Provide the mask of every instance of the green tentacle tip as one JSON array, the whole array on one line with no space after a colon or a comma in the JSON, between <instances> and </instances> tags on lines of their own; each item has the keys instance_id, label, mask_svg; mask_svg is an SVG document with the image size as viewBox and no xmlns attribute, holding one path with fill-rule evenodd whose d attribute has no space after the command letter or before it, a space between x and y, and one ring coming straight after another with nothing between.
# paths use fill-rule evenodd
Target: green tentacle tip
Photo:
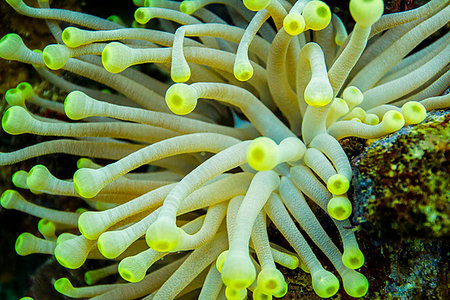
<instances>
[{"instance_id":1,"label":"green tentacle tip","mask_svg":"<svg viewBox=\"0 0 450 300\"><path fill-rule=\"evenodd\" d=\"M73 91L67 95L65 100L64 103L64 110L68 118L72 119L73 120L79 120L90 116L91 115L85 113L85 110L86 102L89 101L89 97L87 95L80 91Z\"/></svg>"},{"instance_id":2,"label":"green tentacle tip","mask_svg":"<svg viewBox=\"0 0 450 300\"><path fill-rule=\"evenodd\" d=\"M65 46L61 45L49 45L44 48L44 49L42 54L44 62L47 67L52 70L57 70L63 68L66 63L71 56L70 57L70 52Z\"/></svg>"},{"instance_id":3,"label":"green tentacle tip","mask_svg":"<svg viewBox=\"0 0 450 300\"><path fill-rule=\"evenodd\" d=\"M23 297L18 300L35 300L33 298L29 297Z\"/></svg>"},{"instance_id":4,"label":"green tentacle tip","mask_svg":"<svg viewBox=\"0 0 450 300\"><path fill-rule=\"evenodd\" d=\"M66 45L67 46L71 48L75 48L85 44L84 43L83 37L84 35L83 30L73 27L67 27L62 33L62 39L63 41Z\"/></svg>"},{"instance_id":5,"label":"green tentacle tip","mask_svg":"<svg viewBox=\"0 0 450 300\"><path fill-rule=\"evenodd\" d=\"M271 300L272 298L272 296L264 293L259 287L258 287L253 290L253 300Z\"/></svg>"},{"instance_id":6,"label":"green tentacle tip","mask_svg":"<svg viewBox=\"0 0 450 300\"><path fill-rule=\"evenodd\" d=\"M129 257L125 258L119 263L118 270L119 273L122 278L130 282L138 282L145 278L146 273L146 269L143 266L142 262L141 262L134 257Z\"/></svg>"},{"instance_id":7,"label":"green tentacle tip","mask_svg":"<svg viewBox=\"0 0 450 300\"><path fill-rule=\"evenodd\" d=\"M327 210L330 216L337 220L344 220L348 218L351 214L352 212L352 205L348 198L347 197L337 196L338 197L334 197L328 202L327 206Z\"/></svg>"},{"instance_id":8,"label":"green tentacle tip","mask_svg":"<svg viewBox=\"0 0 450 300\"><path fill-rule=\"evenodd\" d=\"M25 232L25 233L20 234L16 240L15 245L15 250L18 255L23 256L29 255L35 253L35 242L36 238L33 234Z\"/></svg>"},{"instance_id":9,"label":"green tentacle tip","mask_svg":"<svg viewBox=\"0 0 450 300\"><path fill-rule=\"evenodd\" d=\"M30 83L26 82L20 82L16 87L17 90L22 93L23 97L28 100L29 99L31 99L33 95L33 88Z\"/></svg>"},{"instance_id":10,"label":"green tentacle tip","mask_svg":"<svg viewBox=\"0 0 450 300\"><path fill-rule=\"evenodd\" d=\"M323 298L328 298L336 294L339 289L339 280L330 272L325 270L321 270L321 271L314 273L312 277L313 288L317 295Z\"/></svg>"},{"instance_id":11,"label":"green tentacle tip","mask_svg":"<svg viewBox=\"0 0 450 300\"><path fill-rule=\"evenodd\" d=\"M73 180L74 187L77 193L81 196L85 198L92 198L96 196L100 192L103 187L98 185L96 179L98 176L98 170L85 168L81 168L74 173Z\"/></svg>"},{"instance_id":12,"label":"green tentacle tip","mask_svg":"<svg viewBox=\"0 0 450 300\"><path fill-rule=\"evenodd\" d=\"M23 170L19 170L12 175L12 182L14 185L15 186L19 188L26 189L28 188L26 184L26 179L28 174L29 173Z\"/></svg>"},{"instance_id":13,"label":"green tentacle tip","mask_svg":"<svg viewBox=\"0 0 450 300\"><path fill-rule=\"evenodd\" d=\"M25 99L24 95L20 91L15 88L14 88L6 91L5 95L5 99L10 106L24 106L25 104Z\"/></svg>"},{"instance_id":14,"label":"green tentacle tip","mask_svg":"<svg viewBox=\"0 0 450 300\"><path fill-rule=\"evenodd\" d=\"M341 195L345 194L348 190L350 185L349 180L343 175L339 174L335 174L328 179L327 184L327 188L330 192L331 193L335 195Z\"/></svg>"},{"instance_id":15,"label":"green tentacle tip","mask_svg":"<svg viewBox=\"0 0 450 300\"><path fill-rule=\"evenodd\" d=\"M138 8L135 12L134 16L136 21L140 24L145 24L150 21L150 20L152 17L151 11L147 8Z\"/></svg>"},{"instance_id":16,"label":"green tentacle tip","mask_svg":"<svg viewBox=\"0 0 450 300\"><path fill-rule=\"evenodd\" d=\"M350 248L344 249L344 252L342 257L342 261L344 265L350 269L357 269L361 267L364 263L365 259L363 254L358 247L350 247Z\"/></svg>"},{"instance_id":17,"label":"green tentacle tip","mask_svg":"<svg viewBox=\"0 0 450 300\"><path fill-rule=\"evenodd\" d=\"M74 289L73 285L72 284L69 279L64 277L65 278L61 278L57 279L54 283L54 286L55 290L64 295Z\"/></svg>"},{"instance_id":18,"label":"green tentacle tip","mask_svg":"<svg viewBox=\"0 0 450 300\"><path fill-rule=\"evenodd\" d=\"M348 271L343 277L343 281L344 289L347 294L352 297L359 298L364 296L368 292L369 284L367 278L362 274L352 270Z\"/></svg>"},{"instance_id":19,"label":"green tentacle tip","mask_svg":"<svg viewBox=\"0 0 450 300\"><path fill-rule=\"evenodd\" d=\"M47 186L49 180L52 176L48 169L45 166L41 165L35 165L28 173L28 174L26 182L28 187L33 190L41 190Z\"/></svg>"},{"instance_id":20,"label":"green tentacle tip","mask_svg":"<svg viewBox=\"0 0 450 300\"><path fill-rule=\"evenodd\" d=\"M223 264L224 264L228 254L229 250L225 250L220 254L216 260L216 266L217 270L221 273L222 272Z\"/></svg>"},{"instance_id":21,"label":"green tentacle tip","mask_svg":"<svg viewBox=\"0 0 450 300\"><path fill-rule=\"evenodd\" d=\"M188 114L194 110L197 104L198 97L196 92L194 88L189 85L181 83L177 83L169 87L169 88L166 92L165 99L167 105L172 112L179 115L184 115Z\"/></svg>"},{"instance_id":22,"label":"green tentacle tip","mask_svg":"<svg viewBox=\"0 0 450 300\"><path fill-rule=\"evenodd\" d=\"M280 271L274 268L267 268L260 271L257 278L257 282L258 288L260 288L263 293L271 295L277 294L283 291L285 287L285 282L284 277Z\"/></svg>"},{"instance_id":23,"label":"green tentacle tip","mask_svg":"<svg viewBox=\"0 0 450 300\"><path fill-rule=\"evenodd\" d=\"M47 219L41 219L38 223L38 230L44 237L48 237L56 235L55 234L56 228L55 223Z\"/></svg>"},{"instance_id":24,"label":"green tentacle tip","mask_svg":"<svg viewBox=\"0 0 450 300\"><path fill-rule=\"evenodd\" d=\"M20 48L24 47L23 41L22 40L20 36L14 33L10 33L3 36L0 40L0 58L2 58L8 60L14 60L17 58L17 54Z\"/></svg>"},{"instance_id":25,"label":"green tentacle tip","mask_svg":"<svg viewBox=\"0 0 450 300\"><path fill-rule=\"evenodd\" d=\"M283 287L276 293L272 295L277 298L281 298L285 296L287 294L288 290L288 285L285 281L283 285Z\"/></svg>"},{"instance_id":26,"label":"green tentacle tip","mask_svg":"<svg viewBox=\"0 0 450 300\"><path fill-rule=\"evenodd\" d=\"M238 289L244 289L248 287L255 281L256 277L256 271L254 266L251 260L249 255L241 254L234 254L230 252L227 257L223 266L221 274L222 280L226 286L231 288Z\"/></svg>"},{"instance_id":27,"label":"green tentacle tip","mask_svg":"<svg viewBox=\"0 0 450 300\"><path fill-rule=\"evenodd\" d=\"M193 13L198 9L198 5L196 5L195 1L187 0L180 2L180 8L179 6L180 11L186 14L190 14L189 15Z\"/></svg>"},{"instance_id":28,"label":"green tentacle tip","mask_svg":"<svg viewBox=\"0 0 450 300\"><path fill-rule=\"evenodd\" d=\"M106 70L111 73L119 73L121 72L130 66L126 57L130 50L130 48L123 44L118 42L112 42L107 45L103 50L101 56L103 65Z\"/></svg>"},{"instance_id":29,"label":"green tentacle tip","mask_svg":"<svg viewBox=\"0 0 450 300\"><path fill-rule=\"evenodd\" d=\"M371 26L380 18L383 13L384 9L384 4L382 0L351 0L349 6L351 15L358 25L363 27L367 27Z\"/></svg>"},{"instance_id":30,"label":"green tentacle tip","mask_svg":"<svg viewBox=\"0 0 450 300\"><path fill-rule=\"evenodd\" d=\"M247 289L237 289L229 287L226 287L225 292L226 298L229 300L241 300L246 299L247 293Z\"/></svg>"},{"instance_id":31,"label":"green tentacle tip","mask_svg":"<svg viewBox=\"0 0 450 300\"><path fill-rule=\"evenodd\" d=\"M29 122L31 118L28 112L23 107L17 106L11 106L4 114L2 120L2 126L3 130L9 134L13 135L17 135L27 133L29 128Z\"/></svg>"},{"instance_id":32,"label":"green tentacle tip","mask_svg":"<svg viewBox=\"0 0 450 300\"><path fill-rule=\"evenodd\" d=\"M243 2L246 7L250 10L254 11L258 11L263 9L267 7L270 3L271 0L244 0Z\"/></svg>"},{"instance_id":33,"label":"green tentacle tip","mask_svg":"<svg viewBox=\"0 0 450 300\"><path fill-rule=\"evenodd\" d=\"M0 202L1 206L6 209L13 209L15 206L15 202L21 197L19 193L17 191L13 190L7 190L1 195Z\"/></svg>"},{"instance_id":34,"label":"green tentacle tip","mask_svg":"<svg viewBox=\"0 0 450 300\"><path fill-rule=\"evenodd\" d=\"M264 171L273 169L278 163L278 158L279 152L277 144L271 139L266 137L258 137L252 141L247 150L247 161L250 166L254 169L258 171Z\"/></svg>"},{"instance_id":35,"label":"green tentacle tip","mask_svg":"<svg viewBox=\"0 0 450 300\"><path fill-rule=\"evenodd\" d=\"M168 218L160 217L148 228L146 235L146 241L149 246L153 249L159 252L168 252L174 249L182 238L181 234L182 229L177 227L175 221Z\"/></svg>"}]
</instances>

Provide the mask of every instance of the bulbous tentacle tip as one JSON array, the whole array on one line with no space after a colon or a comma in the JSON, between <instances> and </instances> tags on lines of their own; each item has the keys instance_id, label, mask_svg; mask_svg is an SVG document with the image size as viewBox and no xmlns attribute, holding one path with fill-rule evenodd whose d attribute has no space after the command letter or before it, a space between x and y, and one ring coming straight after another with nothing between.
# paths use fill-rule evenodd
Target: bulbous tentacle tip
<instances>
[{"instance_id":1,"label":"bulbous tentacle tip","mask_svg":"<svg viewBox=\"0 0 450 300\"><path fill-rule=\"evenodd\" d=\"M291 12L284 18L283 23L283 27L284 29L289 35L294 36L301 34L305 29L306 25L304 17L299 13L297 12Z\"/></svg>"},{"instance_id":2,"label":"bulbous tentacle tip","mask_svg":"<svg viewBox=\"0 0 450 300\"><path fill-rule=\"evenodd\" d=\"M97 169L81 168L74 173L73 180L74 187L76 192L81 196L85 198L92 198L96 196L100 192L104 185L99 184L98 181L99 172L102 172Z\"/></svg>"},{"instance_id":3,"label":"bulbous tentacle tip","mask_svg":"<svg viewBox=\"0 0 450 300\"><path fill-rule=\"evenodd\" d=\"M190 79L191 75L191 71L189 66L187 63L185 64L174 66L172 66L171 71L171 79L176 83L184 83L188 81Z\"/></svg>"},{"instance_id":4,"label":"bulbous tentacle tip","mask_svg":"<svg viewBox=\"0 0 450 300\"><path fill-rule=\"evenodd\" d=\"M84 37L85 35L84 31L78 28L74 27L68 27L62 31L62 39L65 45L70 48L75 48L81 46L85 44Z\"/></svg>"},{"instance_id":5,"label":"bulbous tentacle tip","mask_svg":"<svg viewBox=\"0 0 450 300\"><path fill-rule=\"evenodd\" d=\"M20 234L16 240L15 245L15 250L18 255L23 256L29 255L34 253L35 246L35 242L36 238L33 234L25 232L25 233Z\"/></svg>"},{"instance_id":6,"label":"bulbous tentacle tip","mask_svg":"<svg viewBox=\"0 0 450 300\"><path fill-rule=\"evenodd\" d=\"M257 284L258 288L260 288L263 293L270 295L274 295L279 293L283 291L285 287L285 283L284 277L280 271L275 268L265 268L258 273L257 280Z\"/></svg>"},{"instance_id":7,"label":"bulbous tentacle tip","mask_svg":"<svg viewBox=\"0 0 450 300\"><path fill-rule=\"evenodd\" d=\"M384 2L381 0L351 0L349 6L351 15L358 25L364 27L369 27L373 25L380 18L383 13L384 9Z\"/></svg>"},{"instance_id":8,"label":"bulbous tentacle tip","mask_svg":"<svg viewBox=\"0 0 450 300\"><path fill-rule=\"evenodd\" d=\"M159 217L148 229L146 235L146 241L149 247L159 252L169 252L174 249L175 249L178 244L182 238L182 229L177 227L175 221L169 218Z\"/></svg>"},{"instance_id":9,"label":"bulbous tentacle tip","mask_svg":"<svg viewBox=\"0 0 450 300\"><path fill-rule=\"evenodd\" d=\"M26 181L27 186L32 190L41 190L46 188L49 180L53 176L47 168L43 165L35 165L28 173Z\"/></svg>"},{"instance_id":10,"label":"bulbous tentacle tip","mask_svg":"<svg viewBox=\"0 0 450 300\"><path fill-rule=\"evenodd\" d=\"M187 0L183 1L180 4L179 10L184 13L187 14L191 15L193 13L198 9L198 5L196 5L195 1Z\"/></svg>"},{"instance_id":11,"label":"bulbous tentacle tip","mask_svg":"<svg viewBox=\"0 0 450 300\"><path fill-rule=\"evenodd\" d=\"M55 290L62 294L65 294L69 292L75 288L73 286L69 279L64 277L65 278L61 278L57 279L54 283L54 286Z\"/></svg>"},{"instance_id":12,"label":"bulbous tentacle tip","mask_svg":"<svg viewBox=\"0 0 450 300\"><path fill-rule=\"evenodd\" d=\"M347 268L352 269L357 269L363 266L365 259L364 255L363 254L359 248L355 247L349 247L345 249L342 257L342 261Z\"/></svg>"},{"instance_id":13,"label":"bulbous tentacle tip","mask_svg":"<svg viewBox=\"0 0 450 300\"><path fill-rule=\"evenodd\" d=\"M119 73L123 71L130 66L129 60L127 58L131 50L128 46L118 42L109 43L103 50L101 57L103 66L108 72L113 73Z\"/></svg>"},{"instance_id":14,"label":"bulbous tentacle tip","mask_svg":"<svg viewBox=\"0 0 450 300\"><path fill-rule=\"evenodd\" d=\"M241 63L236 63L235 62L233 71L235 78L239 80L240 81L246 81L250 80L253 76L254 72L254 70L250 62L239 62Z\"/></svg>"},{"instance_id":15,"label":"bulbous tentacle tip","mask_svg":"<svg viewBox=\"0 0 450 300\"><path fill-rule=\"evenodd\" d=\"M381 124L383 128L386 133L391 133L396 131L402 128L405 124L405 119L402 114L401 112L394 110L390 110L384 114Z\"/></svg>"},{"instance_id":16,"label":"bulbous tentacle tip","mask_svg":"<svg viewBox=\"0 0 450 300\"><path fill-rule=\"evenodd\" d=\"M405 125L417 124L423 121L426 117L427 113L426 109L420 102L414 101L409 101L404 104L401 109L401 112L405 120Z\"/></svg>"},{"instance_id":17,"label":"bulbous tentacle tip","mask_svg":"<svg viewBox=\"0 0 450 300\"><path fill-rule=\"evenodd\" d=\"M17 135L27 133L29 129L30 125L34 119L30 115L26 109L20 106L12 106L5 112L2 118L2 126L3 130L9 134L13 135Z\"/></svg>"},{"instance_id":18,"label":"bulbous tentacle tip","mask_svg":"<svg viewBox=\"0 0 450 300\"><path fill-rule=\"evenodd\" d=\"M7 190L1 195L0 199L0 203L3 208L8 209L12 209L14 208L17 201L17 200L21 200L22 197L17 191L13 190Z\"/></svg>"},{"instance_id":19,"label":"bulbous tentacle tip","mask_svg":"<svg viewBox=\"0 0 450 300\"><path fill-rule=\"evenodd\" d=\"M135 12L134 16L137 23L138 22L140 24L145 24L149 22L152 18L152 16L151 11L147 8L138 8Z\"/></svg>"},{"instance_id":20,"label":"bulbous tentacle tip","mask_svg":"<svg viewBox=\"0 0 450 300\"><path fill-rule=\"evenodd\" d=\"M229 287L226 287L225 292L226 298L229 300L241 300L246 299L247 295L247 289L237 289Z\"/></svg>"},{"instance_id":21,"label":"bulbous tentacle tip","mask_svg":"<svg viewBox=\"0 0 450 300\"><path fill-rule=\"evenodd\" d=\"M244 0L243 2L245 6L246 7L250 10L254 11L258 11L263 9L267 7L270 3L271 0Z\"/></svg>"},{"instance_id":22,"label":"bulbous tentacle tip","mask_svg":"<svg viewBox=\"0 0 450 300\"><path fill-rule=\"evenodd\" d=\"M328 298L336 294L339 289L339 280L330 271L322 270L312 274L312 280L313 288L316 294L323 298Z\"/></svg>"},{"instance_id":23,"label":"bulbous tentacle tip","mask_svg":"<svg viewBox=\"0 0 450 300\"><path fill-rule=\"evenodd\" d=\"M272 295L265 294L259 287L258 287L253 290L253 300L270 300L272 299Z\"/></svg>"},{"instance_id":24,"label":"bulbous tentacle tip","mask_svg":"<svg viewBox=\"0 0 450 300\"><path fill-rule=\"evenodd\" d=\"M303 10L302 15L304 17L307 29L309 29L317 31L321 30L325 28L330 24L332 15L329 7L324 2L320 1L309 1L305 6Z\"/></svg>"},{"instance_id":25,"label":"bulbous tentacle tip","mask_svg":"<svg viewBox=\"0 0 450 300\"><path fill-rule=\"evenodd\" d=\"M166 92L165 99L167 105L172 112L179 115L184 115L188 114L194 110L197 104L198 97L197 93L194 88L189 85L181 83L178 83L171 86Z\"/></svg>"},{"instance_id":26,"label":"bulbous tentacle tip","mask_svg":"<svg viewBox=\"0 0 450 300\"><path fill-rule=\"evenodd\" d=\"M146 274L146 269L142 268L142 264L133 257L128 257L126 258L125 258L119 263L118 270L119 273L122 278L129 282L138 282L142 280L145 276Z\"/></svg>"},{"instance_id":27,"label":"bulbous tentacle tip","mask_svg":"<svg viewBox=\"0 0 450 300\"><path fill-rule=\"evenodd\" d=\"M249 255L234 254L230 252L228 254L224 264L223 265L221 275L222 280L226 286L231 288L238 289L246 289L255 281L256 277L256 271L254 266L251 260Z\"/></svg>"},{"instance_id":28,"label":"bulbous tentacle tip","mask_svg":"<svg viewBox=\"0 0 450 300\"><path fill-rule=\"evenodd\" d=\"M368 280L367 279L364 275L353 270L349 270L343 277L343 281L344 289L347 294L352 297L358 298L362 297L367 294L369 286Z\"/></svg>"},{"instance_id":29,"label":"bulbous tentacle tip","mask_svg":"<svg viewBox=\"0 0 450 300\"><path fill-rule=\"evenodd\" d=\"M14 88L6 91L5 95L5 99L10 106L24 106L25 104L25 98L23 94L15 88Z\"/></svg>"},{"instance_id":30,"label":"bulbous tentacle tip","mask_svg":"<svg viewBox=\"0 0 450 300\"><path fill-rule=\"evenodd\" d=\"M222 272L223 264L224 264L226 259L229 252L229 250L225 250L220 254L216 260L216 266L217 270L221 273Z\"/></svg>"},{"instance_id":31,"label":"bulbous tentacle tip","mask_svg":"<svg viewBox=\"0 0 450 300\"><path fill-rule=\"evenodd\" d=\"M21 49L26 48L25 44L23 42L22 38L18 35L14 33L10 33L3 36L0 40L0 58L8 60L17 60Z\"/></svg>"},{"instance_id":32,"label":"bulbous tentacle tip","mask_svg":"<svg viewBox=\"0 0 450 300\"><path fill-rule=\"evenodd\" d=\"M278 163L278 146L272 139L265 137L261 137L254 139L247 149L247 161L250 166L257 171L263 171L272 170Z\"/></svg>"},{"instance_id":33,"label":"bulbous tentacle tip","mask_svg":"<svg viewBox=\"0 0 450 300\"><path fill-rule=\"evenodd\" d=\"M348 218L351 214L352 212L352 205L348 198L347 197L337 196L339 197L335 197L331 198L327 205L327 210L330 216L335 219L338 220L344 220Z\"/></svg>"},{"instance_id":34,"label":"bulbous tentacle tip","mask_svg":"<svg viewBox=\"0 0 450 300\"><path fill-rule=\"evenodd\" d=\"M312 78L306 87L304 93L304 98L306 103L311 106L316 107L322 107L330 103L333 99L333 89L330 84L327 77L323 78Z\"/></svg>"},{"instance_id":35,"label":"bulbous tentacle tip","mask_svg":"<svg viewBox=\"0 0 450 300\"><path fill-rule=\"evenodd\" d=\"M42 54L43 60L45 64L49 69L54 70L62 69L67 62L70 57L70 52L66 47L62 45L55 44L53 45L49 45L45 47Z\"/></svg>"},{"instance_id":36,"label":"bulbous tentacle tip","mask_svg":"<svg viewBox=\"0 0 450 300\"><path fill-rule=\"evenodd\" d=\"M350 185L349 181L344 175L340 174L335 174L328 179L327 184L327 188L329 192L335 195L341 195L345 194L348 190Z\"/></svg>"},{"instance_id":37,"label":"bulbous tentacle tip","mask_svg":"<svg viewBox=\"0 0 450 300\"><path fill-rule=\"evenodd\" d=\"M91 116L86 113L86 106L89 102L90 98L87 95L80 91L73 91L67 95L64 104L64 110L67 117L73 120L79 120Z\"/></svg>"}]
</instances>

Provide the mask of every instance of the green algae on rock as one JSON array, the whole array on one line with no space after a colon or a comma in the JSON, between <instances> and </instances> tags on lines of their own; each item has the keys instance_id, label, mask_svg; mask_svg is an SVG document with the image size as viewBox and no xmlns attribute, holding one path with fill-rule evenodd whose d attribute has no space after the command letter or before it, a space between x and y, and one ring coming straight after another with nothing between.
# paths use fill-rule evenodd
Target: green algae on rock
<instances>
[{"instance_id":1,"label":"green algae on rock","mask_svg":"<svg viewBox=\"0 0 450 300\"><path fill-rule=\"evenodd\" d=\"M356 175L354 195L355 199L355 212L354 219L359 223L369 223L371 227L392 237L399 236L438 238L448 236L450 225L449 207L450 203L450 184L449 169L450 163L448 159L450 151L450 114L448 110L431 113L420 125L406 127L393 134L375 142L355 161L355 171Z\"/></svg>"}]
</instances>

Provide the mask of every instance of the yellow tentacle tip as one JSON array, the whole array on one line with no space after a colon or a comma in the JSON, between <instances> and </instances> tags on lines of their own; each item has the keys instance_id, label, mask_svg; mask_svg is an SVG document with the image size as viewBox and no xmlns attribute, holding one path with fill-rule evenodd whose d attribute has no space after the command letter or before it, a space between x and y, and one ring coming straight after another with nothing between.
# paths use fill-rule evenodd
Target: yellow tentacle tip
<instances>
[{"instance_id":1,"label":"yellow tentacle tip","mask_svg":"<svg viewBox=\"0 0 450 300\"><path fill-rule=\"evenodd\" d=\"M73 180L74 187L77 193L81 196L85 198L92 198L96 196L100 192L103 187L102 185L97 184L98 180L97 181L98 175L99 170L85 168L81 168L74 173Z\"/></svg>"},{"instance_id":2,"label":"yellow tentacle tip","mask_svg":"<svg viewBox=\"0 0 450 300\"><path fill-rule=\"evenodd\" d=\"M177 246L180 241L182 237L182 229L177 227L175 221L169 218L159 217L148 229L146 235L146 241L149 247L157 251L162 252L168 252L172 250Z\"/></svg>"},{"instance_id":3,"label":"yellow tentacle tip","mask_svg":"<svg viewBox=\"0 0 450 300\"><path fill-rule=\"evenodd\" d=\"M254 169L258 171L265 171L273 169L278 163L278 147L276 143L272 139L265 137L261 137L254 139L247 149L247 161L250 166Z\"/></svg>"},{"instance_id":4,"label":"yellow tentacle tip","mask_svg":"<svg viewBox=\"0 0 450 300\"><path fill-rule=\"evenodd\" d=\"M56 44L54 45L49 45L44 48L42 55L45 64L49 69L53 70L57 70L62 68L66 63L71 56L70 57L70 52L65 46Z\"/></svg>"},{"instance_id":5,"label":"yellow tentacle tip","mask_svg":"<svg viewBox=\"0 0 450 300\"><path fill-rule=\"evenodd\" d=\"M394 110L390 110L384 114L381 124L383 128L386 133L391 133L396 131L402 128L405 124L405 120L401 112Z\"/></svg>"},{"instance_id":6,"label":"yellow tentacle tip","mask_svg":"<svg viewBox=\"0 0 450 300\"><path fill-rule=\"evenodd\" d=\"M234 254L230 252L228 254L224 264L223 265L221 274L222 280L226 286L231 288L238 289L245 289L251 285L255 281L256 277L256 271L252 261L251 260L249 255L241 254Z\"/></svg>"},{"instance_id":7,"label":"yellow tentacle tip","mask_svg":"<svg viewBox=\"0 0 450 300\"><path fill-rule=\"evenodd\" d=\"M237 289L229 287L226 287L225 292L226 298L229 300L241 300L246 299L247 295L247 289Z\"/></svg>"},{"instance_id":8,"label":"yellow tentacle tip","mask_svg":"<svg viewBox=\"0 0 450 300\"><path fill-rule=\"evenodd\" d=\"M246 62L235 63L234 65L234 69L233 70L235 78L239 80L240 81L247 81L253 77L254 71L254 70L250 62L246 61Z\"/></svg>"},{"instance_id":9,"label":"yellow tentacle tip","mask_svg":"<svg viewBox=\"0 0 450 300\"><path fill-rule=\"evenodd\" d=\"M198 97L195 89L188 85L183 83L179 83L171 86L166 92L165 99L167 105L172 112L179 115L184 115L188 114L194 110L197 104Z\"/></svg>"},{"instance_id":10,"label":"yellow tentacle tip","mask_svg":"<svg viewBox=\"0 0 450 300\"><path fill-rule=\"evenodd\" d=\"M125 45L121 43L117 42L110 43L103 49L101 57L103 66L108 72L113 73L119 73L121 72L130 66L129 61L127 58L131 49Z\"/></svg>"},{"instance_id":11,"label":"yellow tentacle tip","mask_svg":"<svg viewBox=\"0 0 450 300\"><path fill-rule=\"evenodd\" d=\"M328 26L331 20L332 15L329 7L324 2L320 1L309 1L305 6L303 10L302 15L304 17L307 29L311 29L317 31L321 30Z\"/></svg>"},{"instance_id":12,"label":"yellow tentacle tip","mask_svg":"<svg viewBox=\"0 0 450 300\"><path fill-rule=\"evenodd\" d=\"M347 197L337 196L338 197L334 197L328 202L327 206L327 210L330 216L337 220L344 220L348 218L351 214L352 212L352 205L348 198Z\"/></svg>"},{"instance_id":13,"label":"yellow tentacle tip","mask_svg":"<svg viewBox=\"0 0 450 300\"><path fill-rule=\"evenodd\" d=\"M352 269L357 269L363 266L365 259L363 254L358 247L350 247L345 249L342 257L342 261L347 268Z\"/></svg>"},{"instance_id":14,"label":"yellow tentacle tip","mask_svg":"<svg viewBox=\"0 0 450 300\"><path fill-rule=\"evenodd\" d=\"M339 289L339 280L330 271L322 270L312 274L312 278L313 288L317 295L323 298L328 298L336 294Z\"/></svg>"},{"instance_id":15,"label":"yellow tentacle tip","mask_svg":"<svg viewBox=\"0 0 450 300\"><path fill-rule=\"evenodd\" d=\"M341 195L345 194L348 190L350 185L349 180L343 175L339 174L335 174L328 179L327 184L327 188L330 192L331 193L335 195Z\"/></svg>"},{"instance_id":16,"label":"yellow tentacle tip","mask_svg":"<svg viewBox=\"0 0 450 300\"><path fill-rule=\"evenodd\" d=\"M352 297L358 298L363 297L367 293L369 286L368 280L367 279L364 275L353 270L349 270L342 278L345 292Z\"/></svg>"},{"instance_id":17,"label":"yellow tentacle tip","mask_svg":"<svg viewBox=\"0 0 450 300\"><path fill-rule=\"evenodd\" d=\"M371 26L380 18L383 13L384 9L384 4L382 0L351 0L349 6L351 15L358 25L363 27L367 27Z\"/></svg>"},{"instance_id":18,"label":"yellow tentacle tip","mask_svg":"<svg viewBox=\"0 0 450 300\"><path fill-rule=\"evenodd\" d=\"M17 135L29 132L30 125L34 120L30 115L26 109L20 106L12 106L5 112L2 118L2 127L5 132L12 135Z\"/></svg>"},{"instance_id":19,"label":"yellow tentacle tip","mask_svg":"<svg viewBox=\"0 0 450 300\"><path fill-rule=\"evenodd\" d=\"M125 258L119 263L118 270L121 277L129 282L138 282L144 279L147 270L146 269L142 267L142 262L141 262L137 260L133 257L128 257L126 258Z\"/></svg>"},{"instance_id":20,"label":"yellow tentacle tip","mask_svg":"<svg viewBox=\"0 0 450 300\"><path fill-rule=\"evenodd\" d=\"M274 268L267 268L260 271L257 278L257 285L260 290L264 293L270 295L274 295L282 292L285 286L285 282L284 277L280 271Z\"/></svg>"},{"instance_id":21,"label":"yellow tentacle tip","mask_svg":"<svg viewBox=\"0 0 450 300\"><path fill-rule=\"evenodd\" d=\"M243 2L246 7L250 10L254 11L258 11L263 9L267 7L269 4L271 0L244 0Z\"/></svg>"},{"instance_id":22,"label":"yellow tentacle tip","mask_svg":"<svg viewBox=\"0 0 450 300\"><path fill-rule=\"evenodd\" d=\"M54 286L55 290L62 294L66 295L66 294L74 289L73 285L72 284L68 278L59 278L61 279L57 279L54 283Z\"/></svg>"},{"instance_id":23,"label":"yellow tentacle tip","mask_svg":"<svg viewBox=\"0 0 450 300\"><path fill-rule=\"evenodd\" d=\"M283 27L284 29L289 35L294 36L301 34L305 29L306 25L304 17L299 13L295 12L291 12L284 18L283 23Z\"/></svg>"},{"instance_id":24,"label":"yellow tentacle tip","mask_svg":"<svg viewBox=\"0 0 450 300\"><path fill-rule=\"evenodd\" d=\"M5 95L5 99L10 106L24 106L25 104L25 98L23 94L15 88L14 88L6 91Z\"/></svg>"},{"instance_id":25,"label":"yellow tentacle tip","mask_svg":"<svg viewBox=\"0 0 450 300\"><path fill-rule=\"evenodd\" d=\"M426 109L420 102L414 101L409 101L404 104L401 109L401 112L405 120L405 125L417 124L423 121L426 117L427 113Z\"/></svg>"}]
</instances>

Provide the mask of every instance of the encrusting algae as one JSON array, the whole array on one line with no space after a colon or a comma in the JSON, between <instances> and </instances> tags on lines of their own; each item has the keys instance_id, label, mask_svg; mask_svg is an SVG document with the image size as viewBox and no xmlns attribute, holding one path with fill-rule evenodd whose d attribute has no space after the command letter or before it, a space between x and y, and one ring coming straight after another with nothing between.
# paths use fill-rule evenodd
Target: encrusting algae
<instances>
[{"instance_id":1,"label":"encrusting algae","mask_svg":"<svg viewBox=\"0 0 450 300\"><path fill-rule=\"evenodd\" d=\"M382 16L384 8L382 0L350 0L349 8L356 25L349 35L338 16L322 1L248 0L136 1L135 21L142 25L159 18L162 31L139 26L127 28L119 18L106 19L62 9L50 8L48 1L38 0L38 7L32 7L19 0L6 0L19 14L46 20L56 42L40 50L30 50L19 35L10 32L0 40L0 58L31 64L42 77L68 93L63 104L40 97L29 83L24 82L7 91L5 98L9 106L2 117L2 129L10 135L30 134L61 137L0 155L0 165L8 165L43 155L63 153L82 157L71 179L58 179L42 164L14 173L12 180L17 189L4 191L0 205L41 218L38 228L42 238L25 232L17 238L16 251L20 256L35 253L52 254L61 265L70 269L79 269L87 259L108 260L111 265L85 273L87 286L74 287L68 278L58 278L53 285L59 293L72 298L111 299L174 299L200 289L198 299L246 299L249 290L254 299L282 298L290 288L277 265L291 269L302 268L311 278L313 291L320 297L327 298L337 294L341 283L346 294L356 298L365 296L369 288L367 277L356 270L363 266L365 260L351 225L352 204L347 195L352 177L352 167L338 140L348 137L376 139L423 121L429 111L450 106L449 95L440 96L449 84L449 33L422 49L415 48L450 21L448 0L434 0L414 10ZM28 190L37 195L47 194L83 199L88 207L72 211L62 211L38 205L22 196L18 189ZM342 242L336 245L324 229L310 206L309 200L318 205L332 219ZM61 69L102 84L118 93L107 93L71 82L51 71ZM267 225L272 223L289 243L293 251L268 240ZM161 73L170 75L169 83L141 72L138 65L152 63ZM28 107L44 107L67 117L63 121L34 114ZM326 271L309 244L314 242L338 272ZM236 121L234 126L220 124L221 112L231 111ZM96 284L100 279L118 273L124 280L111 284ZM208 9L210 4L222 4L228 13L222 15ZM94 159L109 159L113 163L101 164ZM153 165L149 172L141 167Z\"/></svg>"}]
</instances>

